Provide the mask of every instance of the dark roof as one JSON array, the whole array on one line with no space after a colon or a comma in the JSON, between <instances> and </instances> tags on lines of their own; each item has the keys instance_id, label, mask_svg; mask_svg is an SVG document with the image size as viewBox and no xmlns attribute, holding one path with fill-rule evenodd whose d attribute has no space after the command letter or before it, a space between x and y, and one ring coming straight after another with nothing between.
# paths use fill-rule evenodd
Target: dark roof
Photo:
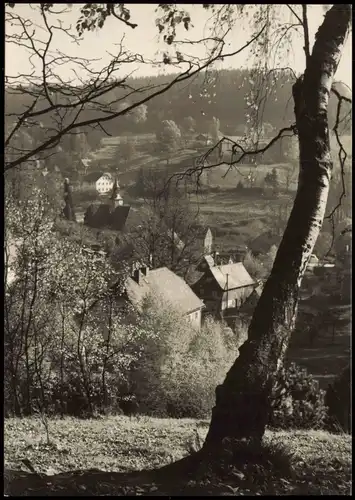
<instances>
[{"instance_id":1,"label":"dark roof","mask_svg":"<svg viewBox=\"0 0 355 500\"><path fill-rule=\"evenodd\" d=\"M183 314L187 314L204 306L203 301L199 299L185 281L166 267L153 270L149 270L147 276L141 276L139 285L131 276L126 283L126 292L131 303L140 311L143 300L149 293L156 297L160 297L166 302L170 303L175 309Z\"/></svg>"},{"instance_id":2,"label":"dark roof","mask_svg":"<svg viewBox=\"0 0 355 500\"><path fill-rule=\"evenodd\" d=\"M111 225L114 229L118 230L122 230L125 226L130 210L131 207L128 205L120 205L115 208L115 209L111 214Z\"/></svg>"},{"instance_id":3,"label":"dark roof","mask_svg":"<svg viewBox=\"0 0 355 500\"><path fill-rule=\"evenodd\" d=\"M125 227L126 221L131 207L128 205L119 205L113 210L111 204L104 204L92 203L86 210L84 219L86 224L92 227L98 228L103 227L110 227L113 229L120 231Z\"/></svg>"},{"instance_id":4,"label":"dark roof","mask_svg":"<svg viewBox=\"0 0 355 500\"><path fill-rule=\"evenodd\" d=\"M270 232L265 232L260 235L256 238L249 244L249 247L253 253L267 253L273 245L274 245L278 246L280 239L279 237L274 235Z\"/></svg>"},{"instance_id":5,"label":"dark roof","mask_svg":"<svg viewBox=\"0 0 355 500\"><path fill-rule=\"evenodd\" d=\"M199 263L196 268L196 271L198 271L202 273L202 274L209 268L214 266L215 264L213 257L210 255L204 255Z\"/></svg>"},{"instance_id":6,"label":"dark roof","mask_svg":"<svg viewBox=\"0 0 355 500\"><path fill-rule=\"evenodd\" d=\"M250 313L255 307L261 295L263 289L262 285L258 285L253 291L241 306L239 309L240 314L241 313Z\"/></svg>"},{"instance_id":7,"label":"dark roof","mask_svg":"<svg viewBox=\"0 0 355 500\"><path fill-rule=\"evenodd\" d=\"M222 290L227 290L227 278L228 280L228 290L232 290L238 288L246 286L251 286L255 285L255 281L251 277L245 268L242 262L238 262L240 263L228 264L220 266L211 267L210 270Z\"/></svg>"},{"instance_id":8,"label":"dark roof","mask_svg":"<svg viewBox=\"0 0 355 500\"><path fill-rule=\"evenodd\" d=\"M201 133L196 136L195 135L195 140L200 141L211 141L212 139L212 137L208 134L201 134Z\"/></svg>"},{"instance_id":9,"label":"dark roof","mask_svg":"<svg viewBox=\"0 0 355 500\"><path fill-rule=\"evenodd\" d=\"M207 264L211 267L215 266L214 265L214 260L212 256L211 255L208 255L204 256L204 258Z\"/></svg>"}]
</instances>

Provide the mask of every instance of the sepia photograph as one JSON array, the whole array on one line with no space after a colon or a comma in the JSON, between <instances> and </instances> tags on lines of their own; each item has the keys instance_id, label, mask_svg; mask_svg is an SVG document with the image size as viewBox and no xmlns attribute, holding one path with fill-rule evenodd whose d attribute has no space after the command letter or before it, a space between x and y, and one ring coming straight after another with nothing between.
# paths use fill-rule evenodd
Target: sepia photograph
<instances>
[{"instance_id":1,"label":"sepia photograph","mask_svg":"<svg viewBox=\"0 0 355 500\"><path fill-rule=\"evenodd\" d=\"M4 496L223 496L352 495L351 310L352 244L352 4L276 4L4 3L4 393Z\"/></svg>"}]
</instances>

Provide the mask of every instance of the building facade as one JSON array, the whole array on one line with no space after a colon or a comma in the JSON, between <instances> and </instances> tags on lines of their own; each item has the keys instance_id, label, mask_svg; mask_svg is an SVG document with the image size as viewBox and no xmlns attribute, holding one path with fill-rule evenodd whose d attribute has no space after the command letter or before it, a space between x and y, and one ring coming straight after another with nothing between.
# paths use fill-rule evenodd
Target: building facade
<instances>
[{"instance_id":1,"label":"building facade","mask_svg":"<svg viewBox=\"0 0 355 500\"><path fill-rule=\"evenodd\" d=\"M101 195L107 194L111 192L113 188L114 184L114 179L110 173L104 173L101 172L97 173L93 173L89 174L84 178L83 183L83 187L95 188L97 192Z\"/></svg>"},{"instance_id":2,"label":"building facade","mask_svg":"<svg viewBox=\"0 0 355 500\"><path fill-rule=\"evenodd\" d=\"M232 309L238 309L247 299L253 292L257 284L252 278L246 270L243 264L240 262L218 266L206 266L206 270L202 276L192 287L197 296L203 301L206 307L205 311L217 317L222 317L227 310Z\"/></svg>"}]
</instances>

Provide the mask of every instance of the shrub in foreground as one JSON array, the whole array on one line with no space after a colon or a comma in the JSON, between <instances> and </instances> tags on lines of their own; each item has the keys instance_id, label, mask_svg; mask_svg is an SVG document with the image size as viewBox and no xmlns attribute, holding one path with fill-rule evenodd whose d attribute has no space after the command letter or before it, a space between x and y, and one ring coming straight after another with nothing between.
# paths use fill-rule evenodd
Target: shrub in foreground
<instances>
[{"instance_id":1,"label":"shrub in foreground","mask_svg":"<svg viewBox=\"0 0 355 500\"><path fill-rule=\"evenodd\" d=\"M141 411L149 415L166 416L177 418L206 418L214 405L215 395L215 387L222 382L228 370L234 361L237 353L235 338L232 331L220 323L208 319L203 327L198 331L177 313L162 301L151 300L149 306L145 310L141 318L141 327L146 330L147 336L141 335L141 354L135 370L131 375L132 391L139 402Z\"/></svg>"},{"instance_id":2,"label":"shrub in foreground","mask_svg":"<svg viewBox=\"0 0 355 500\"><path fill-rule=\"evenodd\" d=\"M351 374L349 364L342 372L332 384L328 388L326 393L325 400L328 410L327 428L336 433L337 431L351 433L351 411L350 396L351 392L350 385Z\"/></svg>"},{"instance_id":3,"label":"shrub in foreground","mask_svg":"<svg viewBox=\"0 0 355 500\"><path fill-rule=\"evenodd\" d=\"M273 392L272 411L269 424L270 428L289 429L320 429L324 427L327 413L325 403L325 392L320 389L317 381L304 369L293 363L288 366L283 368L278 375L274 383Z\"/></svg>"}]
</instances>

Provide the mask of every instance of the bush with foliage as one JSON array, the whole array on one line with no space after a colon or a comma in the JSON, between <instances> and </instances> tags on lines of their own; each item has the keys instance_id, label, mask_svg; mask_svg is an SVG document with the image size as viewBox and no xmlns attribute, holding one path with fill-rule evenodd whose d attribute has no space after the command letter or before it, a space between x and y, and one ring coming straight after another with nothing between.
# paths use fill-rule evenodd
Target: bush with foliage
<instances>
[{"instance_id":1,"label":"bush with foliage","mask_svg":"<svg viewBox=\"0 0 355 500\"><path fill-rule=\"evenodd\" d=\"M8 256L11 247L16 246L16 252L11 268L15 277L5 283L5 326L4 331L5 355L5 403L7 414L18 415L31 414L40 407L45 413L80 414L90 414L110 405L110 390L117 391L121 380L125 380L130 361L138 355L130 340L135 332L127 325L122 325L117 296L121 293L125 270L115 271L104 257L82 251L82 245L68 238L58 237L54 223L55 214L48 210L46 198L37 190L20 208L8 200L6 215L5 249ZM6 269L9 263L7 258Z\"/></svg>"},{"instance_id":2,"label":"bush with foliage","mask_svg":"<svg viewBox=\"0 0 355 500\"><path fill-rule=\"evenodd\" d=\"M259 279L264 278L267 276L268 270L258 258L254 257L251 251L248 251L245 256L243 262L244 265L249 274L255 279Z\"/></svg>"},{"instance_id":3,"label":"bush with foliage","mask_svg":"<svg viewBox=\"0 0 355 500\"><path fill-rule=\"evenodd\" d=\"M136 370L132 373L131 384L132 391L140 403L140 410L144 413L157 416L205 418L210 412L215 400L215 387L222 382L227 371L235 359L237 352L234 334L229 328L211 319L207 319L200 331L193 328L191 324L161 299L148 296L143 313L139 320L140 327L145 333L140 335L141 354Z\"/></svg>"},{"instance_id":4,"label":"bush with foliage","mask_svg":"<svg viewBox=\"0 0 355 500\"><path fill-rule=\"evenodd\" d=\"M351 433L351 404L350 400L351 388L350 386L351 382L351 377L350 364L342 372L332 384L330 384L327 390L325 398L325 402L328 408L328 413L327 426L331 431Z\"/></svg>"},{"instance_id":5,"label":"bush with foliage","mask_svg":"<svg viewBox=\"0 0 355 500\"><path fill-rule=\"evenodd\" d=\"M293 362L290 365L281 369L274 382L272 400L272 410L269 423L270 428L293 429L319 429L324 427L326 417L325 392L320 389L318 383L305 369L300 367Z\"/></svg>"}]
</instances>

